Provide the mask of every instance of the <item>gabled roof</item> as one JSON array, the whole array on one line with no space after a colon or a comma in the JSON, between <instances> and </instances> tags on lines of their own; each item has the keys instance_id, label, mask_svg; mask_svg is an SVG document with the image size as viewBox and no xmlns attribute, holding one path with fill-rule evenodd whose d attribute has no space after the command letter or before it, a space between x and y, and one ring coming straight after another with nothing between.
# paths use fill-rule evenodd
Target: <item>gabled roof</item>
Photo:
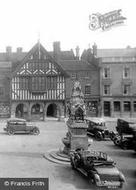
<instances>
[{"instance_id":1,"label":"gabled roof","mask_svg":"<svg viewBox=\"0 0 136 190\"><path fill-rule=\"evenodd\" d=\"M32 54L37 50L39 49L49 58L51 62L55 64L55 65L61 72L63 74L67 77L69 76L66 72L53 58L45 49L39 42L37 43L33 46L33 47L25 56L20 63L21 64L18 64L16 68L15 69L15 70L12 74L13 77L19 69L29 60L29 58L31 55Z\"/></svg>"}]
</instances>

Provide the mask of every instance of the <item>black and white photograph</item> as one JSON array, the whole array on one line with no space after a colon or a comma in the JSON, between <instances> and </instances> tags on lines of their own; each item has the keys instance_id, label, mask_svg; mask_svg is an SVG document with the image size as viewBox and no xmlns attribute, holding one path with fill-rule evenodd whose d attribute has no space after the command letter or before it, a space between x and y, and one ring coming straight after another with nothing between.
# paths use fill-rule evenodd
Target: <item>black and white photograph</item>
<instances>
[{"instance_id":1,"label":"black and white photograph","mask_svg":"<svg viewBox=\"0 0 136 190\"><path fill-rule=\"evenodd\" d=\"M135 9L136 5L135 0L18 0L0 0L0 190L104 190L109 189L136 190L136 37L136 22L135 24L136 13Z\"/></svg>"}]
</instances>

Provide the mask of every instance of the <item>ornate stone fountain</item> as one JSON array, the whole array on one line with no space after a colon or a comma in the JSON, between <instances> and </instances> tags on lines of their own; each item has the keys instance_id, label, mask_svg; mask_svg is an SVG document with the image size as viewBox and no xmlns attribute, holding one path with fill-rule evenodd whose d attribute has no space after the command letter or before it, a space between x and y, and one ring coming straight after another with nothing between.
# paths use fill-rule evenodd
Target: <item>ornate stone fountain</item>
<instances>
[{"instance_id":1,"label":"ornate stone fountain","mask_svg":"<svg viewBox=\"0 0 136 190\"><path fill-rule=\"evenodd\" d=\"M87 129L87 125L85 120L84 119L86 112L84 101L84 96L82 92L80 82L78 81L76 81L72 90L72 93L69 105L68 106L68 111L69 117L67 121L68 132L66 133L66 137L63 138L62 141L65 146L63 151L64 153L69 155L69 153L71 150L75 150L79 148L88 149L88 144Z\"/></svg>"},{"instance_id":2,"label":"ornate stone fountain","mask_svg":"<svg viewBox=\"0 0 136 190\"><path fill-rule=\"evenodd\" d=\"M81 89L81 85L79 81L76 81L73 86L71 98L68 106L67 107L68 116L69 116L67 121L66 123L68 130L65 137L62 140L64 147L61 151L61 149L58 151L53 150L51 151L47 154L44 156L49 160L58 163L65 164L69 164L70 160L69 157L70 151L76 150L77 149L82 148L85 150L89 149L88 148L89 142L88 144L87 128L87 124L84 118L85 118L86 114L86 110L84 100L84 96Z\"/></svg>"}]
</instances>

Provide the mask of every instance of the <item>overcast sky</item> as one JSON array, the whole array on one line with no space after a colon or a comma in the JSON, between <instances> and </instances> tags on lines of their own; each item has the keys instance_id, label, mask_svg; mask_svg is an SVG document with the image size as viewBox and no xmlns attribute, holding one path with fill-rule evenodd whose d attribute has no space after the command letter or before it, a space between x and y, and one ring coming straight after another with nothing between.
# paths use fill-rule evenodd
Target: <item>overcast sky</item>
<instances>
[{"instance_id":1,"label":"overcast sky","mask_svg":"<svg viewBox=\"0 0 136 190\"><path fill-rule=\"evenodd\" d=\"M124 48L129 45L136 48L136 20L135 22L136 14L136 5L135 0L0 0L0 51L5 51L5 46L12 46L13 51L16 51L16 48L21 46L26 51L30 50L37 41L40 33L40 41L48 51L52 50L52 43L55 41L61 41L61 49L64 50L74 49L78 44L81 49L86 49L90 46L95 42L99 48ZM102 14L118 9L122 9L122 15L127 18L125 25L121 26L115 27L110 30L102 32L102 30L91 31L88 26L89 26L89 15L98 12Z\"/></svg>"}]
</instances>

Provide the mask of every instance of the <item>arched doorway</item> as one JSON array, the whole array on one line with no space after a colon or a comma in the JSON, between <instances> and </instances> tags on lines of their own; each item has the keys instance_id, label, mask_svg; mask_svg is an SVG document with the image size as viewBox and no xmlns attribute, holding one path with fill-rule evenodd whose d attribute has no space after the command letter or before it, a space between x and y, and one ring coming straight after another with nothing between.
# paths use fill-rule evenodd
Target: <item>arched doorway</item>
<instances>
[{"instance_id":1,"label":"arched doorway","mask_svg":"<svg viewBox=\"0 0 136 190\"><path fill-rule=\"evenodd\" d=\"M57 105L53 103L54 104L49 104L49 106L47 108L47 117L57 117Z\"/></svg>"},{"instance_id":2,"label":"arched doorway","mask_svg":"<svg viewBox=\"0 0 136 190\"><path fill-rule=\"evenodd\" d=\"M43 109L42 105L41 105L38 103L37 103L33 105L31 109L31 114L32 120L43 120Z\"/></svg>"},{"instance_id":3,"label":"arched doorway","mask_svg":"<svg viewBox=\"0 0 136 190\"><path fill-rule=\"evenodd\" d=\"M16 108L15 115L15 117L21 118L25 118L25 114L27 113L27 107L23 104L18 104Z\"/></svg>"}]
</instances>

